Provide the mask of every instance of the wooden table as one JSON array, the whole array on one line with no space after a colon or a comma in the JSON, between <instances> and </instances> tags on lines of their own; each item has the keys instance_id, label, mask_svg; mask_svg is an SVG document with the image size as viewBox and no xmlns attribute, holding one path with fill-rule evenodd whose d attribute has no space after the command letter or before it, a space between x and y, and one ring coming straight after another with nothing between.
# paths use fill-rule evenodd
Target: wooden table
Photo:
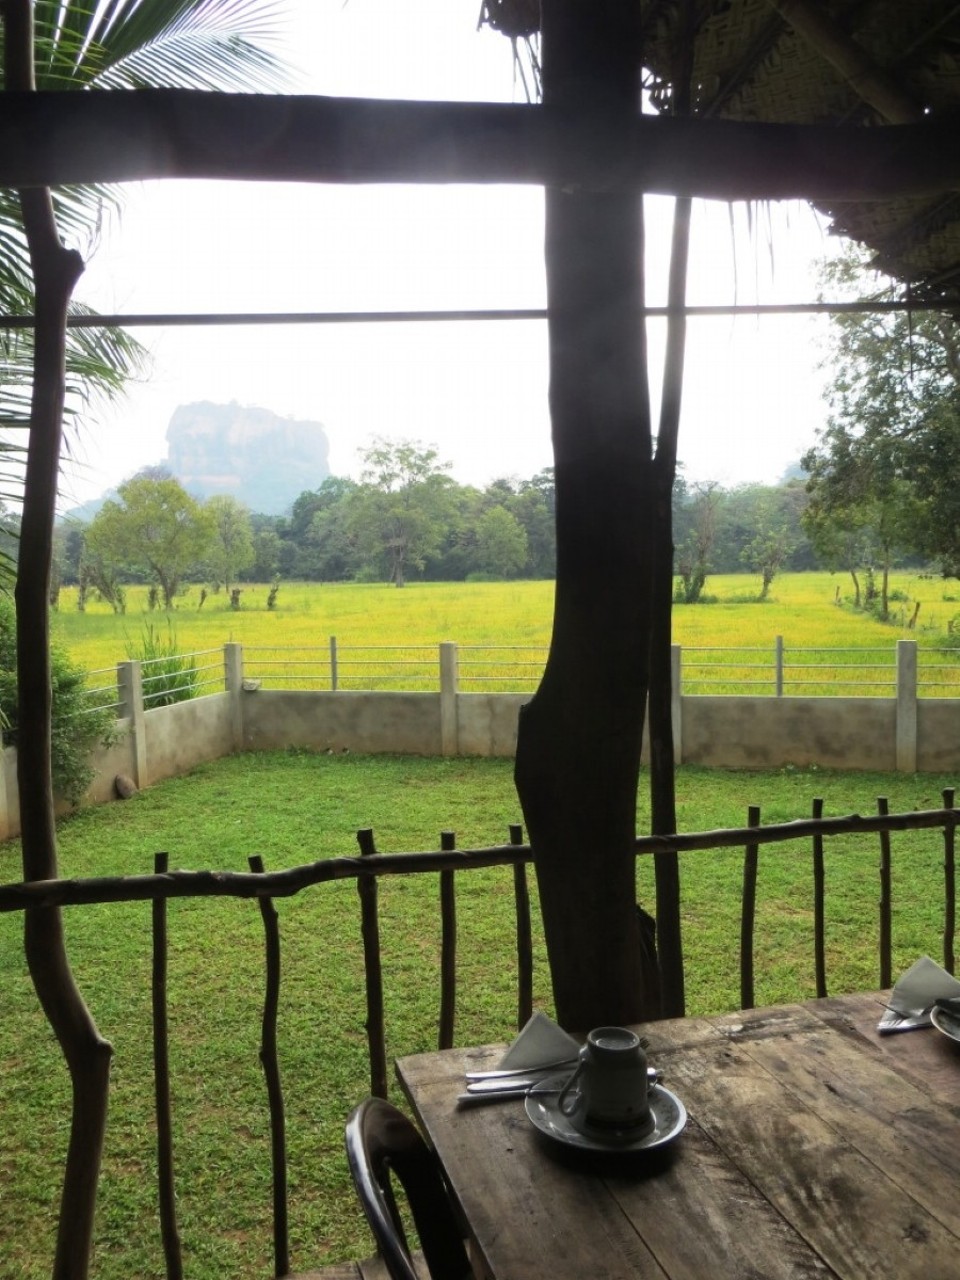
<instances>
[{"instance_id":1,"label":"wooden table","mask_svg":"<svg viewBox=\"0 0 960 1280\"><path fill-rule=\"evenodd\" d=\"M879 994L835 998L705 1019L680 1019L645 1025L650 1062L664 1071L664 1083L684 1101L690 1116L685 1132L668 1148L636 1157L607 1157L572 1151L536 1133L518 1099L458 1110L455 1101L466 1068L495 1066L504 1046L415 1055L397 1061L398 1077L449 1178L482 1265L495 1280L607 1280L653 1276L662 1280L794 1280L824 1277L953 1280L960 1276L960 1047L932 1028L882 1037L875 1032L884 996Z\"/></svg>"}]
</instances>

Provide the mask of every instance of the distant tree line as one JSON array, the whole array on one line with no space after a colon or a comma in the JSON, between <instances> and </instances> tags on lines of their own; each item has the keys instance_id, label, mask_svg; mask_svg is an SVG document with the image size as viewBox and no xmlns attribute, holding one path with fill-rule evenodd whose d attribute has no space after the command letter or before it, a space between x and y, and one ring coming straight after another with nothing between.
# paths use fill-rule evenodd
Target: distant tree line
<instances>
[{"instance_id":1,"label":"distant tree line","mask_svg":"<svg viewBox=\"0 0 960 1280\"><path fill-rule=\"evenodd\" d=\"M960 570L960 347L953 318L927 313L918 316L845 314L835 318L827 421L814 446L777 486L749 484L726 489L716 483L687 482L681 469L673 496L676 600L683 603L707 602L710 575L744 572L757 575L756 599L765 599L778 572L826 568L850 574L852 603L888 616L888 572L893 566L926 567L954 577ZM435 449L416 441L375 439L363 453L359 480L331 476L316 488L304 490L282 518L251 513L229 495L198 502L164 469L149 468L127 481L89 524L61 526L53 582L77 584L80 608L92 592L122 612L126 583L149 582L152 602L169 609L188 582L201 584L200 605L210 591L226 591L237 608L243 582L273 582L271 608L281 580L344 581L472 580L552 577L555 571L554 484L550 468L528 479L500 478L481 489L455 482ZM829 267L825 279L832 290L863 292L863 262L850 255ZM9 518L0 535L11 542Z\"/></svg>"}]
</instances>

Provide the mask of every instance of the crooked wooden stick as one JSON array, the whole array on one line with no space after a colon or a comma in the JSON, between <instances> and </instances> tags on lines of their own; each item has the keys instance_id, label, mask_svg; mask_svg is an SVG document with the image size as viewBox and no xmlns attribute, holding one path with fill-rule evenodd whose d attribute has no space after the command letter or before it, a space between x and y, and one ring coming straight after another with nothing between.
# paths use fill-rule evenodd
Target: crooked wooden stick
<instances>
[{"instance_id":1,"label":"crooked wooden stick","mask_svg":"<svg viewBox=\"0 0 960 1280\"><path fill-rule=\"evenodd\" d=\"M60 244L49 189L39 188L19 192L34 281L36 321L31 414L16 595L18 686L18 776L24 875L27 880L53 880L58 874L51 758L51 687L49 649L48 593L66 381L65 363L67 305L84 265L80 255ZM111 1047L100 1035L76 985L67 957L60 910L41 906L25 912L25 953L34 987L68 1064L72 1085L73 1107L53 1274L55 1280L85 1280L88 1272L96 1195L106 1118ZM5 89L27 93L34 89L32 12L29 0L0 0L5 32Z\"/></svg>"}]
</instances>

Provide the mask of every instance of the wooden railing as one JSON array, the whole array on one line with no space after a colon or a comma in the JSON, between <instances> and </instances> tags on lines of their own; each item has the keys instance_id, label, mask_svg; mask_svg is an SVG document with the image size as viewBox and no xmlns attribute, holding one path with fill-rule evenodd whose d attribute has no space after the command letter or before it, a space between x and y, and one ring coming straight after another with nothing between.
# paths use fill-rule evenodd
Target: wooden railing
<instances>
[{"instance_id":1,"label":"wooden railing","mask_svg":"<svg viewBox=\"0 0 960 1280\"><path fill-rule=\"evenodd\" d=\"M386 854L377 852L372 829L358 831L359 856L337 858L270 872L259 858L250 858L250 872L169 871L166 853L156 855L153 875L47 881L0 886L0 913L44 907L151 900L153 943L152 991L159 1210L167 1277L178 1280L183 1273L175 1204L167 1032L167 953L166 908L169 898L220 896L256 899L263 924L265 979L260 1051L270 1113L273 1196L274 1263L277 1277L289 1271L284 1103L277 1047L281 952L275 898L292 896L310 886L354 878L358 887L366 994L366 1026L371 1092L386 1097L388 1085L378 890L380 876L440 874L441 956L437 1043L442 1048L453 1045L456 1010L457 935L456 882L458 874L480 867L513 866L517 953L517 1025L522 1026L531 1014L533 981L531 913L526 869L532 855L519 826L513 826L508 844L473 850L456 850L454 833L443 833L438 851ZM955 896L955 831L960 814L954 807L954 789L947 789L940 809L891 814L881 797L876 816L822 817L823 801L814 799L811 818L763 827L759 807L750 807L746 827L637 839L637 856L743 847L744 863L741 903L740 990L742 1007L754 1005L754 943L760 846L810 841L813 915L813 958L817 996L826 996L824 841L853 834L876 835L878 841L879 925L878 986L889 987L892 980L891 906L891 833L899 831L940 830L944 853L943 964L954 971ZM661 977L666 991L677 976L665 972Z\"/></svg>"}]
</instances>

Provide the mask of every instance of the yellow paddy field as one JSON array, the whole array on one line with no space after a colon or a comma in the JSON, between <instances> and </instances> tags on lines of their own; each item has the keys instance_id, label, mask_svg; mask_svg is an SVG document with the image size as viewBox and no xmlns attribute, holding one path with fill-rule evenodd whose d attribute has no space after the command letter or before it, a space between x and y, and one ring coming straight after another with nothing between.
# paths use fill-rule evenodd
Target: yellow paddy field
<instances>
[{"instance_id":1,"label":"yellow paddy field","mask_svg":"<svg viewBox=\"0 0 960 1280\"><path fill-rule=\"evenodd\" d=\"M266 609L267 585L244 586L240 611L232 611L224 594L210 595L199 608L200 587L191 587L171 614L147 611L146 588L130 587L126 615L118 616L96 601L79 613L74 590L63 590L53 624L54 635L81 665L90 670L110 667L138 648L146 625L166 640L169 626L180 652L191 653L217 648L232 640L251 647L326 648L334 635L341 646L435 646L448 639L461 645L546 647L549 641L554 587L552 581L490 583L412 583L401 589L382 584L334 584L282 583L275 611ZM892 647L898 638L910 637L933 649L942 644L952 618L960 616L960 584L906 572L894 575L890 588L901 597L892 603L893 621L886 624L837 604L836 596L851 597L850 577L837 574L811 573L778 576L768 602L757 603L758 578L744 574L708 578L707 590L717 603L674 607L674 641L686 647L754 647L771 650L779 634L788 648ZM918 602L920 609L914 630L906 627Z\"/></svg>"}]
</instances>

